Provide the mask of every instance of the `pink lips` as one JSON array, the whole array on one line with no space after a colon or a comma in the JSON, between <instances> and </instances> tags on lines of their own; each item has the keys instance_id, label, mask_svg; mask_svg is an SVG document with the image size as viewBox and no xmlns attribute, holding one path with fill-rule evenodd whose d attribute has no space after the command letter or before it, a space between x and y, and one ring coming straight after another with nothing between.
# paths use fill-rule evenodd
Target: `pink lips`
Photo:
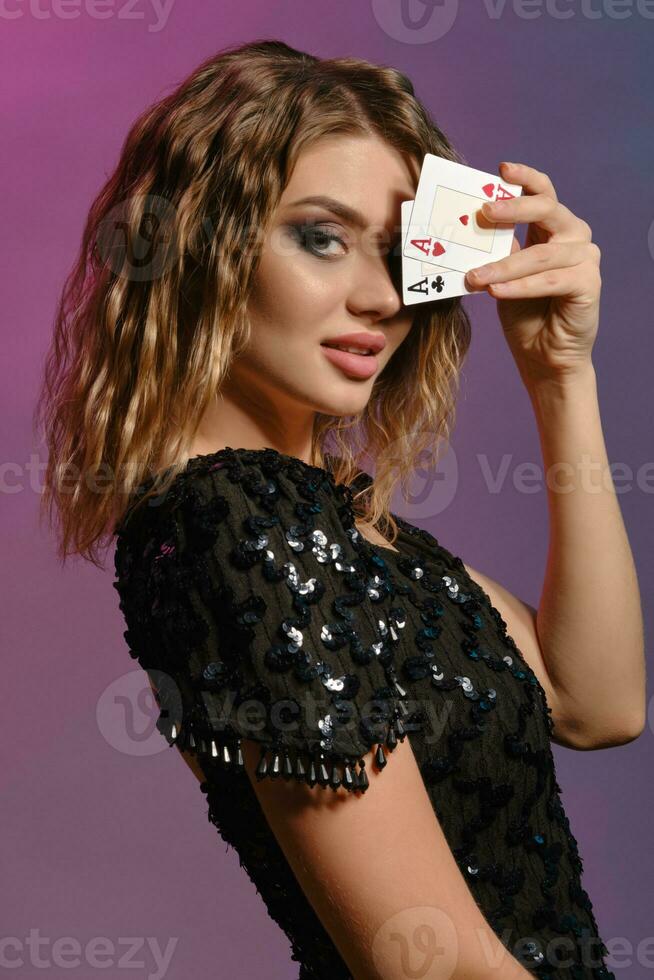
<instances>
[{"instance_id":1,"label":"pink lips","mask_svg":"<svg viewBox=\"0 0 654 980\"><path fill-rule=\"evenodd\" d=\"M369 378L378 370L379 366L376 356L373 354L368 355L351 353L322 345L325 356L336 366L340 368L347 374L353 377L365 379Z\"/></svg>"}]
</instances>

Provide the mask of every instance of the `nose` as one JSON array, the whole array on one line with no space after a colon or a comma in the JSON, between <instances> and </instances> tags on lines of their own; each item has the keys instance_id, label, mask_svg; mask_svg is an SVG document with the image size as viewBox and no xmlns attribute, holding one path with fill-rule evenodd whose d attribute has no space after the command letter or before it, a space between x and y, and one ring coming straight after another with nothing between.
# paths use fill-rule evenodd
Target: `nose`
<instances>
[{"instance_id":1,"label":"nose","mask_svg":"<svg viewBox=\"0 0 654 980\"><path fill-rule=\"evenodd\" d=\"M401 263L400 249L397 247L392 249L388 248L382 253L361 256L353 275L350 292L349 304L353 312L359 315L364 314L374 316L375 320L390 319L398 315L403 306L400 275Z\"/></svg>"}]
</instances>

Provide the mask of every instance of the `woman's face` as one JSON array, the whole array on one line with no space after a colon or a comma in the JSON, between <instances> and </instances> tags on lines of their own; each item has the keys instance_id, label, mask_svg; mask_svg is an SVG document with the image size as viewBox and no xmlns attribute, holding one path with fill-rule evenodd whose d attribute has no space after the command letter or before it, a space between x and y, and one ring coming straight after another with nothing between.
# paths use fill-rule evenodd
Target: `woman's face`
<instances>
[{"instance_id":1,"label":"woman's face","mask_svg":"<svg viewBox=\"0 0 654 980\"><path fill-rule=\"evenodd\" d=\"M248 392L248 401L271 414L270 422L296 423L302 429L316 411L336 416L358 413L365 407L376 379L408 335L414 314L402 304L397 244L401 236L400 203L414 197L418 175L416 166L378 138L333 136L320 141L300 155L288 186L284 191L261 248L261 256L248 305L252 328L250 345L232 364L229 388ZM327 353L323 343L355 332L384 339L386 345L373 357L354 355L358 371L353 370L350 356ZM356 214L336 213L325 199L331 199L337 209L349 209ZM320 196L322 203L302 203L303 199Z\"/></svg>"}]
</instances>

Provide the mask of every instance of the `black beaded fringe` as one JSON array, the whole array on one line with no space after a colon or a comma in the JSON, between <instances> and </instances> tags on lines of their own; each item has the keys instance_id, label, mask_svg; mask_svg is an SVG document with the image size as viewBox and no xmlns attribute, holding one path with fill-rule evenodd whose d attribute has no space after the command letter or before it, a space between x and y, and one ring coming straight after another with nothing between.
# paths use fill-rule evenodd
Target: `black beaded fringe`
<instances>
[{"instance_id":1,"label":"black beaded fringe","mask_svg":"<svg viewBox=\"0 0 654 980\"><path fill-rule=\"evenodd\" d=\"M365 792L369 786L364 759L347 756L337 759L329 758L323 750L296 750L294 763L289 748L261 743L261 753L256 772L257 780L282 778L286 780L294 779L313 787L317 785L335 790L342 786L349 792ZM245 771L244 761L241 748L241 737L225 732L213 732L208 736L195 732L192 724L184 727L163 717L167 712L162 712L157 726L171 746L175 745L182 750L188 750L200 757L238 771ZM406 731L400 718L396 716L389 724L386 738L378 743L375 753L375 761L379 770L383 769L387 763L384 747L391 751L396 747L398 739L404 741Z\"/></svg>"}]
</instances>

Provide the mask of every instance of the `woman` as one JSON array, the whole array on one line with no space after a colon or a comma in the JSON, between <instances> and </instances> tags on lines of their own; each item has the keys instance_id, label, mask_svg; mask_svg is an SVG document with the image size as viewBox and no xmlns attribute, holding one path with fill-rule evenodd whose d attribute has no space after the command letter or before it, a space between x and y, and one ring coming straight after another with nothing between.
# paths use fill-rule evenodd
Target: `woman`
<instances>
[{"instance_id":1,"label":"woman","mask_svg":"<svg viewBox=\"0 0 654 980\"><path fill-rule=\"evenodd\" d=\"M424 153L462 160L416 98L404 74L353 59L321 60L277 42L261 42L220 53L138 120L128 135L118 167L91 208L78 263L65 288L40 406L50 450L44 498L62 514L62 552L76 551L95 561L98 540L116 528L116 586L131 654L148 673L161 710L158 727L195 771L217 829L235 849L273 917L288 935L302 977L611 977L581 874L582 863L559 797L550 740L585 749L628 742L643 728L644 680L640 611L631 555L614 496L550 495L553 539L542 608L537 613L388 508L397 481L408 478L420 454L450 432L458 374L470 342L470 322L458 298L409 311L401 302L398 279L400 203L413 198ZM558 202L549 178L529 166L505 164L501 172L526 192L503 209L506 222L530 222L527 244L468 282L497 296L501 324L539 420L546 465L585 449L604 462L591 359L599 306L599 254L586 224ZM611 588L622 612L620 665L598 640L613 629L600 603L589 623L591 567L595 594ZM72 493L63 493L58 478L67 463L76 467ZM375 353L336 352L337 345L372 349ZM588 541L590 508L598 541ZM374 481L360 464L375 461Z\"/></svg>"}]
</instances>

